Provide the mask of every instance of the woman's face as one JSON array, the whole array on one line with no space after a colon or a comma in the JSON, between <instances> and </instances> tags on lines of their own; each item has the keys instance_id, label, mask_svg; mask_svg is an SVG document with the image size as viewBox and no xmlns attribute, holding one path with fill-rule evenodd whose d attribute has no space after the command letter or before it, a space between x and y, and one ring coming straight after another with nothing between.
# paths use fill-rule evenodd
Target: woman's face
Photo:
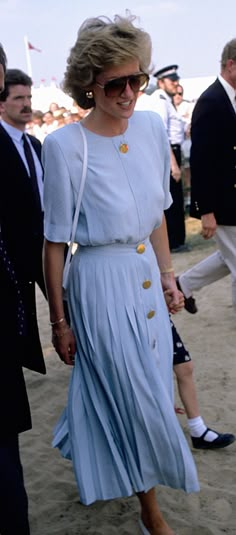
<instances>
[{"instance_id":1,"label":"woman's face","mask_svg":"<svg viewBox=\"0 0 236 535\"><path fill-rule=\"evenodd\" d=\"M111 66L98 75L95 83L92 89L96 106L96 111L110 116L116 119L128 119L133 113L138 95L138 91L133 91L128 81L125 86L117 96L106 96L106 86L105 89L99 86L105 86L110 81L115 79L137 74L140 73L140 69L138 60L134 60L119 66Z\"/></svg>"}]
</instances>

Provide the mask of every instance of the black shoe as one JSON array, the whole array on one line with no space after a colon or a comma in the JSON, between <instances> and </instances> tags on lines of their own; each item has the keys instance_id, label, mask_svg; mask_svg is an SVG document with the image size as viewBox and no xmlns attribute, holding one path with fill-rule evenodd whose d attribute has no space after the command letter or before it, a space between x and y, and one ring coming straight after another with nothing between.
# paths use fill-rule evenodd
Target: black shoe
<instances>
[{"instance_id":1,"label":"black shoe","mask_svg":"<svg viewBox=\"0 0 236 535\"><path fill-rule=\"evenodd\" d=\"M183 293L184 299L184 306L185 310L192 314L195 314L198 310L195 299L191 296L187 298L183 292L183 291L181 288L179 281L179 277L176 277L176 284L178 289Z\"/></svg>"},{"instance_id":2,"label":"black shoe","mask_svg":"<svg viewBox=\"0 0 236 535\"><path fill-rule=\"evenodd\" d=\"M191 248L186 244L181 244L183 245L180 245L176 247L170 249L171 253L179 253L190 252Z\"/></svg>"},{"instance_id":3,"label":"black shoe","mask_svg":"<svg viewBox=\"0 0 236 535\"><path fill-rule=\"evenodd\" d=\"M208 431L212 431L214 430L212 430L208 428L206 430L201 437L191 437L193 447L196 449L216 449L223 448L228 446L234 442L236 438L233 434L224 434L218 433L215 431L213 431L217 434L217 437L211 442L206 441L204 438Z\"/></svg>"}]
</instances>

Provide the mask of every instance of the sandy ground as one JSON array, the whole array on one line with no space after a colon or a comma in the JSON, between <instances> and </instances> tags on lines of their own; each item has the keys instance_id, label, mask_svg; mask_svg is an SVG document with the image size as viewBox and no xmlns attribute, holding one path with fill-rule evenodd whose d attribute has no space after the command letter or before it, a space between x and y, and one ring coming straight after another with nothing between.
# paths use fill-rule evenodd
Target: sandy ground
<instances>
[{"instance_id":1,"label":"sandy ground","mask_svg":"<svg viewBox=\"0 0 236 535\"><path fill-rule=\"evenodd\" d=\"M60 362L51 345L47 305L39 291L37 299L40 330L47 368L47 376L41 376L26 369L25 374L32 409L33 429L21 436L21 453L29 499L31 535L139 535L138 525L139 507L136 497L106 502L99 502L89 507L81 506L70 462L61 458L58 452L51 447L52 430L65 404L70 370ZM235 318L231 304L230 277L226 278L196 293L199 312L194 316L183 311L175 317L175 323L193 358L195 365L195 378L197 386L201 413L208 425L222 432L236 432L235 404L236 398L235 384L236 380L236 341ZM193 451L198 471L201 488L200 493L191 495L161 487L156 490L160 507L175 533L179 535L205 535L236 534L236 442L228 448L217 451ZM187 222L188 242L193 245L190 252L173 255L173 263L177 274L212 252L215 247L213 242L206 244L199 235L199 224L190 218ZM180 422L189 441L185 415L179 415ZM176 405L181 407L181 403L176 392Z\"/></svg>"}]
</instances>

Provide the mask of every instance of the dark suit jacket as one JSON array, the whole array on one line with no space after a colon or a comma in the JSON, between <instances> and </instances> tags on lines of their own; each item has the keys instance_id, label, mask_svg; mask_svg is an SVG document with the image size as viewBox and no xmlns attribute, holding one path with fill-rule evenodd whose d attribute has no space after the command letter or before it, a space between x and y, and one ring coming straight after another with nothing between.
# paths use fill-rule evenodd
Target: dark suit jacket
<instances>
[{"instance_id":1,"label":"dark suit jacket","mask_svg":"<svg viewBox=\"0 0 236 535\"><path fill-rule=\"evenodd\" d=\"M191 136L192 142L190 158L191 178L191 209L190 214L194 217L200 218L202 215L213 212L215 216L217 223L223 225L236 225L236 114L230 101L220 81L217 79L200 97L195 106L192 117Z\"/></svg>"},{"instance_id":2,"label":"dark suit jacket","mask_svg":"<svg viewBox=\"0 0 236 535\"><path fill-rule=\"evenodd\" d=\"M30 413L22 369L22 365L41 373L46 373L42 350L39 335L36 314L35 283L36 281L45 293L42 266L43 224L43 214L38 208L27 172L14 144L2 126L0 126L0 215L1 233L7 253L14 267L18 281L25 312L25 332L23 337L19 335L17 319L17 302L16 289L0 257L0 342L1 346L0 395L0 436L22 431L31 426ZM38 140L31 136L31 141L39 157L40 157L41 146Z\"/></svg>"}]
</instances>

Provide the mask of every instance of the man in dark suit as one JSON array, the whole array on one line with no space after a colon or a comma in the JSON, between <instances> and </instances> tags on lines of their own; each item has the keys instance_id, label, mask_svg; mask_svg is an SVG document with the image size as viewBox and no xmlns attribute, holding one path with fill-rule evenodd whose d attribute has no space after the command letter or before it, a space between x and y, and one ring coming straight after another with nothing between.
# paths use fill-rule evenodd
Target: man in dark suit
<instances>
[{"instance_id":1,"label":"man in dark suit","mask_svg":"<svg viewBox=\"0 0 236 535\"><path fill-rule=\"evenodd\" d=\"M192 141L190 158L191 176L191 215L202 220L202 234L205 239L215 237L218 249L214 254L179 276L179 286L185 295L187 307L189 299L193 299L191 292L224 276L231 272L233 305L236 311L236 172L236 39L232 39L223 49L221 60L221 73L216 80L200 97L195 106L192 117L191 137Z\"/></svg>"},{"instance_id":2,"label":"man in dark suit","mask_svg":"<svg viewBox=\"0 0 236 535\"><path fill-rule=\"evenodd\" d=\"M40 142L31 136L22 137L27 123L31 118L31 91L32 81L25 73L16 69L8 69L5 74L5 87L0 96L0 111L1 115L0 134L0 167L1 171L0 192L0 284L1 364L0 387L0 535L29 535L28 511L27 496L24 485L23 474L19 453L18 434L31 428L31 420L30 411L22 367L24 366L41 373L46 373L38 329L36 311L35 283L37 283L46 296L42 268L43 225L42 196L42 169L40 161Z\"/></svg>"}]
</instances>

